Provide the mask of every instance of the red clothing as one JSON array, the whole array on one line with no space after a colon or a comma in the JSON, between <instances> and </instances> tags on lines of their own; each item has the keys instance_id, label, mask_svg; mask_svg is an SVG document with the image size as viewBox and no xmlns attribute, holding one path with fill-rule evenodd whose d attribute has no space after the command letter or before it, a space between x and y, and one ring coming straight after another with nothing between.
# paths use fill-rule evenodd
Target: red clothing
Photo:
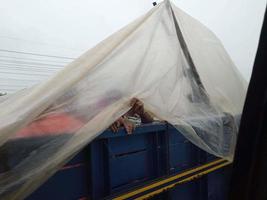
<instances>
[{"instance_id":1,"label":"red clothing","mask_svg":"<svg viewBox=\"0 0 267 200\"><path fill-rule=\"evenodd\" d=\"M85 124L81 121L70 115L62 113L58 113L60 114L52 114L44 117L33 122L32 123L21 130L16 134L15 138L21 138L39 136L55 135L59 134L68 133L73 133Z\"/></svg>"}]
</instances>

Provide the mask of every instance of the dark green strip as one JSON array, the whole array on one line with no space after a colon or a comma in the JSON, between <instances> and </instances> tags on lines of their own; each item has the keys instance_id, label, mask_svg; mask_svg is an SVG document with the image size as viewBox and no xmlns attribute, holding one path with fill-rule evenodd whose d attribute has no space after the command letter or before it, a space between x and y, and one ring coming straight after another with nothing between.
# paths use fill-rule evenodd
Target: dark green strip
<instances>
[{"instance_id":1,"label":"dark green strip","mask_svg":"<svg viewBox=\"0 0 267 200\"><path fill-rule=\"evenodd\" d=\"M175 27L177 36L182 49L187 62L190 68L192 75L194 79L194 80L199 87L200 90L199 91L201 95L208 104L209 100L209 98L207 94L206 90L201 80L194 63L184 38L180 28L179 26L176 18L172 8L170 4L170 7L172 15L174 22Z\"/></svg>"}]
</instances>

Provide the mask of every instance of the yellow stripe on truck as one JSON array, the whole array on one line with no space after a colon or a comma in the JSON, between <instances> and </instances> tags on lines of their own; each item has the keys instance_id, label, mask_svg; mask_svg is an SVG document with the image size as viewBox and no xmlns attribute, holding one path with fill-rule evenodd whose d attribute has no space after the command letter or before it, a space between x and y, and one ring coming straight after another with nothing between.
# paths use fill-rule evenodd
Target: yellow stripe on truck
<instances>
[{"instance_id":1,"label":"yellow stripe on truck","mask_svg":"<svg viewBox=\"0 0 267 200\"><path fill-rule=\"evenodd\" d=\"M214 161L200 166L184 172L178 174L169 178L156 182L144 187L138 189L122 195L118 197L113 198L113 200L124 200L126 199L134 196L141 193L159 186L165 184L169 182L183 177L191 174L202 170L206 168L208 168L214 165L216 165L223 162L225 162L227 161L223 159L219 159Z\"/></svg>"},{"instance_id":2,"label":"yellow stripe on truck","mask_svg":"<svg viewBox=\"0 0 267 200\"><path fill-rule=\"evenodd\" d=\"M135 199L136 200L142 200L147 199L161 193L174 187L181 184L191 181L209 173L221 168L230 164L231 164L230 162L226 162L226 163L221 164L204 171L197 174L191 176L187 178L167 186L159 189L155 191L149 193Z\"/></svg>"}]
</instances>

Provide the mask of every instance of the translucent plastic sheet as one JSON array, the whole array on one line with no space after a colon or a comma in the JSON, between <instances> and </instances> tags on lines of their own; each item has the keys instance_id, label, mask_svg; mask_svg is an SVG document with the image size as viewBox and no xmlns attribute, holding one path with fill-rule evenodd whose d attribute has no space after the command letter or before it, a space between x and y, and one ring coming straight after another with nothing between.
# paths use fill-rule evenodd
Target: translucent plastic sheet
<instances>
[{"instance_id":1,"label":"translucent plastic sheet","mask_svg":"<svg viewBox=\"0 0 267 200\"><path fill-rule=\"evenodd\" d=\"M24 90L1 101L0 111L0 199L22 199L33 191L82 148L96 137L118 118L129 110L129 101L134 97L143 101L147 110L153 113L159 118L167 121L172 124L187 138L196 145L210 153L232 160L236 139L238 123L238 118L241 114L246 90L246 85L219 41L209 30L197 21L166 1L164 1L149 12L102 42L73 62L47 81L30 89Z\"/></svg>"}]
</instances>

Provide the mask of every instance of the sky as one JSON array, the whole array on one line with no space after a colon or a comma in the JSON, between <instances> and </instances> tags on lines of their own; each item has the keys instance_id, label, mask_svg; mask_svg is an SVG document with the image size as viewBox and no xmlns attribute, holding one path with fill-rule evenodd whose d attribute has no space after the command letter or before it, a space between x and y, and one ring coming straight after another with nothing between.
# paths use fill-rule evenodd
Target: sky
<instances>
[{"instance_id":1,"label":"sky","mask_svg":"<svg viewBox=\"0 0 267 200\"><path fill-rule=\"evenodd\" d=\"M152 0L74 0L28 0L24 1L18 0L0 0L0 93L11 93L37 83L47 78L62 68L68 63L101 41L139 16L144 14L152 8ZM227 51L245 79L249 80L255 56L264 13L267 0L200 0L172 0L173 3L201 22L213 31L222 42Z\"/></svg>"}]
</instances>

